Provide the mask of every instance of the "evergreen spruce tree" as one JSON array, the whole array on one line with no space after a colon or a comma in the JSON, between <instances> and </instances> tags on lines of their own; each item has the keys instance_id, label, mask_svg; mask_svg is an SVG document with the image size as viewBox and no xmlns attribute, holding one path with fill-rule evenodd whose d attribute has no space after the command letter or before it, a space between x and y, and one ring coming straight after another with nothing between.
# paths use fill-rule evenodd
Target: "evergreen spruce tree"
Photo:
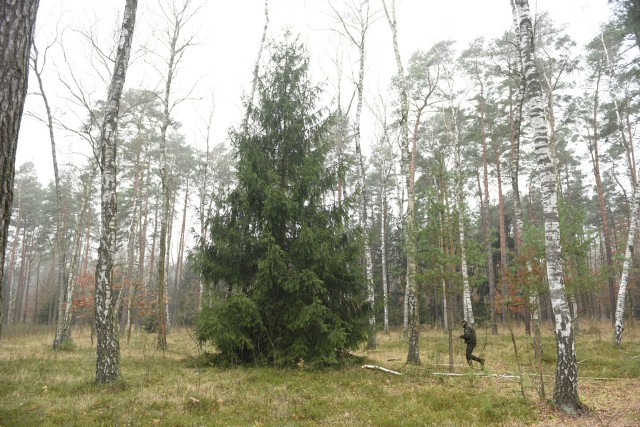
<instances>
[{"instance_id":1,"label":"evergreen spruce tree","mask_svg":"<svg viewBox=\"0 0 640 427\"><path fill-rule=\"evenodd\" d=\"M356 239L347 228L346 206L333 199L332 191L337 184L337 166L328 164L327 156L331 148L330 133L332 117L326 117L316 107L320 88L311 84L308 75L309 60L303 45L286 35L284 41L270 45L271 59L257 83L257 98L255 107L248 101L249 121L231 133L238 161L238 185L227 197L225 211L210 220L210 245L201 249L198 257L203 276L212 287L227 289L225 296L216 298L202 310L199 326L199 339L213 341L225 361L236 363L255 363L285 366L303 362L318 365L335 364L342 351L354 348L367 338L366 282L358 260L361 252Z\"/></svg>"}]
</instances>

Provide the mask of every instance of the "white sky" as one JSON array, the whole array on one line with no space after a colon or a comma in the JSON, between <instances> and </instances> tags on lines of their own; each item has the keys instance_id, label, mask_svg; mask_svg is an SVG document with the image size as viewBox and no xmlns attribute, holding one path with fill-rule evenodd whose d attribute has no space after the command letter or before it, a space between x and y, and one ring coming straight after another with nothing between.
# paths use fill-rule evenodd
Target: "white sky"
<instances>
[{"instance_id":1,"label":"white sky","mask_svg":"<svg viewBox=\"0 0 640 427\"><path fill-rule=\"evenodd\" d=\"M204 1L204 5L193 24L199 45L190 48L175 86L177 95L186 93L195 85L194 96L210 100L209 93L214 92L215 104L213 143L224 141L229 127L237 125L242 116L241 95L250 88L252 68L255 61L264 24L264 0ZM493 38L501 35L512 26L510 0L397 0L398 36L403 62L417 49L429 49L435 42L446 39L458 40L460 50L477 37ZM326 82L328 91L335 92L336 67L333 62L341 44L343 52L343 72L347 77L356 70L357 55L348 43L330 29L338 28L325 0L269 0L269 36L278 38L286 27L299 34L311 53L313 75L316 80ZM64 32L64 42L75 71L82 76L84 85L94 91L94 100L98 100L106 85L90 76L86 45L73 30L94 27L99 34L106 35L120 24L124 0L41 0L36 43L43 49L56 32ZM606 0L530 0L532 12L548 11L557 24L566 24L569 33L581 46L596 35L600 25L611 14ZM365 90L370 93L386 91L395 69L390 33L385 17L381 18L372 28L368 39ZM51 148L45 125L32 118L25 117L22 124L17 154L17 166L31 159L35 164L44 184L52 178ZM71 123L75 120L69 109L64 88L58 81L58 72L65 73L60 50L54 47L45 72L45 86L56 115ZM183 123L183 132L191 144L201 146L202 142L197 134L208 108L208 101L184 102L176 112L176 118ZM152 88L160 82L158 74L141 59L131 66L126 86L132 88ZM139 0L135 45L148 40L158 0ZM80 161L74 153L86 151L86 144L57 131L58 160L62 165ZM29 94L25 110L41 114L41 98ZM344 98L350 97L353 86L342 88ZM36 80L32 75L30 79L30 92L35 92ZM380 9L380 0L372 0L372 9ZM340 9L341 0L331 0ZM363 144L367 144L365 130Z\"/></svg>"}]
</instances>

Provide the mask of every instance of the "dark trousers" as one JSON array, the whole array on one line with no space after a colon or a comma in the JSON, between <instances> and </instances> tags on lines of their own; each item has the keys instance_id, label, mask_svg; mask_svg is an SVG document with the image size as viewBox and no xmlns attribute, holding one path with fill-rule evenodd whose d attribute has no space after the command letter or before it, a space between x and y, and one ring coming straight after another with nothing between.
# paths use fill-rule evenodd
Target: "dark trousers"
<instances>
[{"instance_id":1,"label":"dark trousers","mask_svg":"<svg viewBox=\"0 0 640 427\"><path fill-rule=\"evenodd\" d=\"M473 351L476 346L476 342L467 342L466 345L466 359L468 363L472 360L479 362L481 362L483 359L472 354Z\"/></svg>"}]
</instances>

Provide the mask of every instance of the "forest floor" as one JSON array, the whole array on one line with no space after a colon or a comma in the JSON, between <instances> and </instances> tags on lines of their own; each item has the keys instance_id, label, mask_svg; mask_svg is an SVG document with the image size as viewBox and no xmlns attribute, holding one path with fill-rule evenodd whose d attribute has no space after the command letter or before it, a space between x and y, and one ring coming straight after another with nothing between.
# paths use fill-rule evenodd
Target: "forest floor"
<instances>
[{"instance_id":1,"label":"forest floor","mask_svg":"<svg viewBox=\"0 0 640 427\"><path fill-rule=\"evenodd\" d=\"M420 345L421 365L406 365L407 342L400 331L379 335L377 348L371 351L361 350L353 353L363 358L357 365L340 369L313 370L301 364L294 369L258 368L254 367L222 368L198 363L209 359L202 355L215 350L209 346L199 347L188 329L177 330L168 336L169 348L165 353L155 351L156 335L134 332L129 343L121 337L121 381L107 386L95 386L95 349L88 330L74 330L75 348L56 353L51 350L53 330L32 327L5 328L0 343L0 426L99 425L202 426L293 426L320 425L349 426L469 426L495 425L508 426L640 426L640 331L628 325L621 347L612 346L607 324L584 324L576 339L579 367L579 395L588 411L578 416L569 416L549 403L553 394L555 367L555 345L550 324L543 331L544 353L542 371L536 370L530 341L521 328L515 328L516 357L509 330L501 327L497 336L482 328L477 329L479 343L475 353L487 359L485 369L467 367L464 360L464 346L457 330L452 331L451 338L441 330L422 330ZM377 369L362 369L361 363L377 366L402 374L398 375ZM545 390L545 397L540 397L541 384Z\"/></svg>"}]
</instances>

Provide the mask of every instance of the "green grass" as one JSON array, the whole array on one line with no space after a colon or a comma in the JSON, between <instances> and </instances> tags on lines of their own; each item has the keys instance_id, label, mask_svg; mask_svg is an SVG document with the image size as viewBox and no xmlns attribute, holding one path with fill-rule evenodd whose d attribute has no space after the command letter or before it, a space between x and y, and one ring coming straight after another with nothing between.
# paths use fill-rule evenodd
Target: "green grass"
<instances>
[{"instance_id":1,"label":"green grass","mask_svg":"<svg viewBox=\"0 0 640 427\"><path fill-rule=\"evenodd\" d=\"M52 330L5 328L0 347L0 426L67 426L134 425L187 426L195 425L242 426L333 425L337 426L460 425L526 425L545 424L559 419L565 424L572 421L551 408L547 401L552 394L555 369L555 349L552 332L548 326L544 331L545 362L543 367L547 400L538 396L539 377L536 372L530 338L516 328L519 358L523 373L524 398L519 382L494 376L478 376L479 368L469 370L465 365L463 340L454 339L454 372L464 375L451 377L433 374L449 372L448 337L440 331L424 331L421 338L421 366L406 366L407 344L401 333L380 334L377 350L357 352L366 362L401 372L400 376L354 366L338 370L282 369L255 367L218 368L197 366L203 351L213 352L214 348L199 349L187 330L175 331L168 337L169 350L163 354L155 350L156 335L133 333L131 343L121 342L121 380L111 385L94 385L95 349L90 343L88 331L74 330L75 347L57 353L51 350ZM577 337L581 398L601 420L605 409L613 422L640 423L640 413L637 397L630 403L628 391L640 389L640 338L627 331L621 347L614 347L607 338L606 325L598 325L605 333L586 333ZM486 374L518 373L511 339L506 328L496 337L479 328L477 353L487 358ZM621 390L616 402L611 400L615 390ZM620 411L615 413L617 400Z\"/></svg>"}]
</instances>

